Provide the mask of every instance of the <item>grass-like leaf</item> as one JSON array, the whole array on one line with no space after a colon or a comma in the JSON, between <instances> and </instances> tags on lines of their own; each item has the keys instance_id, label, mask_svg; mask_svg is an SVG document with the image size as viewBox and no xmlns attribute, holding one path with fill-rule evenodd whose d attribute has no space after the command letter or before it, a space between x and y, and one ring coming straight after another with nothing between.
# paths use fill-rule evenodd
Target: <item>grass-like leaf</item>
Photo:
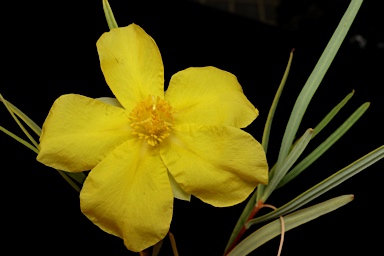
<instances>
[{"instance_id":1,"label":"grass-like leaf","mask_svg":"<svg viewBox=\"0 0 384 256\"><path fill-rule=\"evenodd\" d=\"M64 172L65 174L73 179L80 184L83 184L85 180L86 176L83 172L72 173L70 172Z\"/></svg>"},{"instance_id":2,"label":"grass-like leaf","mask_svg":"<svg viewBox=\"0 0 384 256\"><path fill-rule=\"evenodd\" d=\"M290 214L284 217L285 230L286 232L296 227L319 217L337 209L345 205L353 200L354 196L352 195L344 195L326 201ZM246 255L253 251L268 241L281 234L281 225L280 220L276 220L259 229L254 232L237 245L227 256L241 256Z\"/></svg>"},{"instance_id":3,"label":"grass-like leaf","mask_svg":"<svg viewBox=\"0 0 384 256\"><path fill-rule=\"evenodd\" d=\"M72 181L70 177L68 176L66 172L58 170L57 171L64 179L65 180L66 180L68 184L78 192L82 191L81 190L81 189L76 183Z\"/></svg>"},{"instance_id":4,"label":"grass-like leaf","mask_svg":"<svg viewBox=\"0 0 384 256\"><path fill-rule=\"evenodd\" d=\"M382 146L362 157L346 167L335 173L326 179L311 188L292 200L286 204L278 208L274 211L257 218L251 220L245 224L248 229L251 225L267 221L289 213L297 209L316 198L363 170L378 161L384 157L384 146Z\"/></svg>"},{"instance_id":5,"label":"grass-like leaf","mask_svg":"<svg viewBox=\"0 0 384 256\"><path fill-rule=\"evenodd\" d=\"M10 102L6 100L7 104L14 114L15 114L26 124L30 127L32 131L34 131L36 135L37 135L40 137L42 129L31 119L26 115L23 112ZM1 103L4 99L5 100L4 98L0 98Z\"/></svg>"},{"instance_id":6,"label":"grass-like leaf","mask_svg":"<svg viewBox=\"0 0 384 256\"><path fill-rule=\"evenodd\" d=\"M22 124L19 120L15 115L8 103L3 97L0 93L0 99L3 103L8 111L11 115L12 117L24 133L35 147L38 149L39 147L38 143L35 140L29 133Z\"/></svg>"},{"instance_id":7,"label":"grass-like leaf","mask_svg":"<svg viewBox=\"0 0 384 256\"><path fill-rule=\"evenodd\" d=\"M264 149L265 153L267 153L270 131L272 124L273 118L282 92L288 76L290 69L292 61L293 55L293 49L290 54L290 56L282 79L275 96L273 101L269 112L268 115L264 129L262 140L262 145Z\"/></svg>"},{"instance_id":8,"label":"grass-like leaf","mask_svg":"<svg viewBox=\"0 0 384 256\"><path fill-rule=\"evenodd\" d=\"M38 144L22 124L16 116L16 115L26 124L39 136L41 135L41 129L36 123L10 102L4 99L0 93L0 101L4 104L8 111L21 129L30 140L33 144L33 145L1 126L0 125L0 130L28 148L35 152L37 154L39 153L39 149ZM86 177L84 173L70 173L57 170L62 177L77 191L80 192L80 187L71 180L71 178L81 184L83 183Z\"/></svg>"},{"instance_id":9,"label":"grass-like leaf","mask_svg":"<svg viewBox=\"0 0 384 256\"><path fill-rule=\"evenodd\" d=\"M362 3L362 0L352 0L352 1L342 18L314 69L303 88L296 102L285 131L280 150L277 164L274 166L280 168L292 148L293 148L292 143L307 107L314 94L323 78L347 33ZM261 197L264 191L264 186L259 186L257 192L251 198L244 210L237 223L231 236L230 241L227 246L228 247L234 239L252 210L253 209L252 204L254 205ZM328 115L323 122L321 122L316 128L315 135L331 120ZM269 138L269 131L264 131L265 135L263 133L263 145L267 151L267 147ZM273 177L274 171L270 170L270 177ZM270 129L270 124L266 124L266 129ZM268 118L269 122L272 123L272 118ZM279 168L272 168L275 170ZM281 178L278 182L280 183Z\"/></svg>"},{"instance_id":10,"label":"grass-like leaf","mask_svg":"<svg viewBox=\"0 0 384 256\"><path fill-rule=\"evenodd\" d=\"M260 199L264 203L267 199L275 189L280 182L283 177L285 176L288 171L300 156L308 144L312 137L313 129L308 129L304 134L298 141L291 151L288 156L279 167L276 168L273 176L272 179L266 187Z\"/></svg>"},{"instance_id":11,"label":"grass-like leaf","mask_svg":"<svg viewBox=\"0 0 384 256\"><path fill-rule=\"evenodd\" d=\"M300 123L309 103L320 84L324 76L332 62L352 23L362 3L362 0L352 0L341 20L320 58L299 95L292 110L282 141L277 162L277 170L282 163L283 163L289 152L295 136L299 127Z\"/></svg>"},{"instance_id":12,"label":"grass-like leaf","mask_svg":"<svg viewBox=\"0 0 384 256\"><path fill-rule=\"evenodd\" d=\"M28 142L22 139L18 136L1 126L0 127L0 131L4 132L6 134L12 138L25 146L33 151L37 154L39 152L37 148Z\"/></svg>"},{"instance_id":13,"label":"grass-like leaf","mask_svg":"<svg viewBox=\"0 0 384 256\"><path fill-rule=\"evenodd\" d=\"M108 1L107 0L103 0L103 8L108 25L108 26L110 30L118 27L118 25L116 21L113 13Z\"/></svg>"},{"instance_id":14,"label":"grass-like leaf","mask_svg":"<svg viewBox=\"0 0 384 256\"><path fill-rule=\"evenodd\" d=\"M323 142L305 158L289 172L283 178L277 188L279 188L285 185L294 178L302 172L315 161L325 152L337 141L351 128L354 124L365 112L369 108L370 103L366 103L361 106L330 136Z\"/></svg>"},{"instance_id":15,"label":"grass-like leaf","mask_svg":"<svg viewBox=\"0 0 384 256\"><path fill-rule=\"evenodd\" d=\"M329 123L344 106L354 94L354 90L346 96L343 100L330 111L323 119L314 129L314 132L312 136L312 139Z\"/></svg>"},{"instance_id":16,"label":"grass-like leaf","mask_svg":"<svg viewBox=\"0 0 384 256\"><path fill-rule=\"evenodd\" d=\"M274 98L269 112L268 115L264 128L262 140L262 146L266 154L267 154L267 152L269 141L270 132L275 112L282 92L288 76L292 62L294 49L293 49L290 54L290 55L284 74ZM261 197L264 192L265 188L265 185L261 184L258 185L258 190L256 191L258 200Z\"/></svg>"}]
</instances>

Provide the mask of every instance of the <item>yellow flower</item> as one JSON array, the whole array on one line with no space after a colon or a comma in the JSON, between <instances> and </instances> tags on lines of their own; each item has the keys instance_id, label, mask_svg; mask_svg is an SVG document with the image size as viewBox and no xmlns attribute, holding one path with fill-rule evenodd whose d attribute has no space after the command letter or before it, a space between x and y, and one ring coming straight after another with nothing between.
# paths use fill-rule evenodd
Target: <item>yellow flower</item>
<instances>
[{"instance_id":1,"label":"yellow flower","mask_svg":"<svg viewBox=\"0 0 384 256\"><path fill-rule=\"evenodd\" d=\"M38 161L54 168L70 172L79 172L90 170L80 194L81 210L91 221L106 232L122 238L127 248L133 251L140 251L160 241L168 232L172 218L174 197L188 200L191 194L205 202L218 207L232 206L245 200L259 182L268 183L267 162L261 145L249 134L239 129L248 126L259 114L243 94L242 89L235 76L213 67L191 68L179 72L172 77L168 89L164 92L163 66L160 53L153 39L138 26L133 24L128 27L113 29L98 40L97 47L103 73L106 81L116 98L94 99L75 94L63 95L55 101L43 126Z\"/></svg>"}]
</instances>

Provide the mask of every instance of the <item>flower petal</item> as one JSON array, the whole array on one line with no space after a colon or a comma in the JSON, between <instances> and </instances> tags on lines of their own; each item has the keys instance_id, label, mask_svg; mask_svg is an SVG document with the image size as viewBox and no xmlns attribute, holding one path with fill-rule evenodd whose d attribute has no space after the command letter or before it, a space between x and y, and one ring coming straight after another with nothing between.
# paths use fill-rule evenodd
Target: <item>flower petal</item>
<instances>
[{"instance_id":1,"label":"flower petal","mask_svg":"<svg viewBox=\"0 0 384 256\"><path fill-rule=\"evenodd\" d=\"M115 96L125 109L129 110L133 109L136 103L146 99L150 95L158 96L164 99L164 85L163 64L159 50L154 40L140 27L134 24L132 24L126 27L113 29L109 32L104 33L97 42L97 47L102 70L107 83Z\"/></svg>"},{"instance_id":2,"label":"flower petal","mask_svg":"<svg viewBox=\"0 0 384 256\"><path fill-rule=\"evenodd\" d=\"M40 151L37 157L37 160L48 166L61 170L72 172L78 172L92 169L96 165L115 148L131 137L130 127L128 121L128 113L125 109L106 104L98 100L75 94L68 94L60 97L55 101L44 123L42 134L40 138Z\"/></svg>"},{"instance_id":3,"label":"flower petal","mask_svg":"<svg viewBox=\"0 0 384 256\"><path fill-rule=\"evenodd\" d=\"M148 144L136 139L132 139L118 147L92 170L86 179L80 195L81 210L92 222L108 233L121 237L129 250L140 251L162 240L169 230L173 208L173 197L166 168L160 157L158 148L149 146Z\"/></svg>"},{"instance_id":4,"label":"flower petal","mask_svg":"<svg viewBox=\"0 0 384 256\"><path fill-rule=\"evenodd\" d=\"M235 76L228 72L212 67L204 67L202 68L189 68L179 72L172 76L170 83L165 96L175 110L175 122L180 123L194 123L206 125L227 125L242 128L247 126L257 117L258 113L257 109L251 104L243 93L242 89Z\"/></svg>"},{"instance_id":5,"label":"flower petal","mask_svg":"<svg viewBox=\"0 0 384 256\"><path fill-rule=\"evenodd\" d=\"M230 206L241 202L247 198L259 182L264 184L268 182L268 168L265 154L260 144L249 134L237 128L229 126L203 126L192 124L190 125L182 125L174 127L172 135L166 140L161 148L160 154L169 171L184 191L193 195L205 202L219 207Z\"/></svg>"}]
</instances>

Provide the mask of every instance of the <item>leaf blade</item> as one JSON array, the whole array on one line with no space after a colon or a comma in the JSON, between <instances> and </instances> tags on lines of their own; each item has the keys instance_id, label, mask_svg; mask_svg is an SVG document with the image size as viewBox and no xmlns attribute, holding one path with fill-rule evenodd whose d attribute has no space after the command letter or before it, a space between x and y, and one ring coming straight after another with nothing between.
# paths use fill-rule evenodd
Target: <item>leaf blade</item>
<instances>
[{"instance_id":1,"label":"leaf blade","mask_svg":"<svg viewBox=\"0 0 384 256\"><path fill-rule=\"evenodd\" d=\"M365 112L369 107L370 103L364 103L335 131L322 143L306 157L299 163L289 172L288 172L280 182L277 188L279 188L285 185L297 176L302 172L315 161L343 136Z\"/></svg>"},{"instance_id":2,"label":"leaf blade","mask_svg":"<svg viewBox=\"0 0 384 256\"><path fill-rule=\"evenodd\" d=\"M245 224L247 229L252 225L270 220L279 216L284 215L293 211L297 209L316 198L348 179L360 172L366 168L380 160L384 157L384 146L381 146L362 157L319 183L298 196L286 204L280 207L274 211L249 221Z\"/></svg>"},{"instance_id":3,"label":"leaf blade","mask_svg":"<svg viewBox=\"0 0 384 256\"><path fill-rule=\"evenodd\" d=\"M296 101L292 111L285 131L280 149L277 164L277 169L282 163L287 156L304 114L310 101L315 93L333 60L345 37L361 5L363 0L352 0L346 11L340 21L336 29L316 65L299 95Z\"/></svg>"},{"instance_id":4,"label":"leaf blade","mask_svg":"<svg viewBox=\"0 0 384 256\"><path fill-rule=\"evenodd\" d=\"M284 217L285 229L286 232L296 227L319 217L337 209L345 205L353 200L353 195L343 195L309 207L290 214ZM280 220L276 220L259 229L254 232L237 245L227 256L240 256L248 254L270 240L277 236L281 233L280 224Z\"/></svg>"},{"instance_id":5,"label":"leaf blade","mask_svg":"<svg viewBox=\"0 0 384 256\"><path fill-rule=\"evenodd\" d=\"M103 9L105 14L106 20L108 24L109 29L112 30L114 28L118 28L118 25L116 21L113 13L108 1L107 0L103 0Z\"/></svg>"}]
</instances>

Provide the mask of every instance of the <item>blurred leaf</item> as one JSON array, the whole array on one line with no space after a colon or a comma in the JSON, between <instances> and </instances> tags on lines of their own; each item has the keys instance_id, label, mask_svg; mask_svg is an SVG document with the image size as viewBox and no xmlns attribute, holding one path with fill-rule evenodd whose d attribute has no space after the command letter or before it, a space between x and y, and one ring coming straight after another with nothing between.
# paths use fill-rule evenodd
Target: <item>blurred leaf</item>
<instances>
[{"instance_id":1,"label":"blurred leaf","mask_svg":"<svg viewBox=\"0 0 384 256\"><path fill-rule=\"evenodd\" d=\"M82 172L73 173L69 172L65 172L66 176L67 175L76 181L80 184L83 184L86 177L86 175Z\"/></svg>"},{"instance_id":2,"label":"blurred leaf","mask_svg":"<svg viewBox=\"0 0 384 256\"><path fill-rule=\"evenodd\" d=\"M80 190L81 190L79 186L73 182L65 172L58 170L57 171L68 183L70 185L78 192L80 192Z\"/></svg>"}]
</instances>

